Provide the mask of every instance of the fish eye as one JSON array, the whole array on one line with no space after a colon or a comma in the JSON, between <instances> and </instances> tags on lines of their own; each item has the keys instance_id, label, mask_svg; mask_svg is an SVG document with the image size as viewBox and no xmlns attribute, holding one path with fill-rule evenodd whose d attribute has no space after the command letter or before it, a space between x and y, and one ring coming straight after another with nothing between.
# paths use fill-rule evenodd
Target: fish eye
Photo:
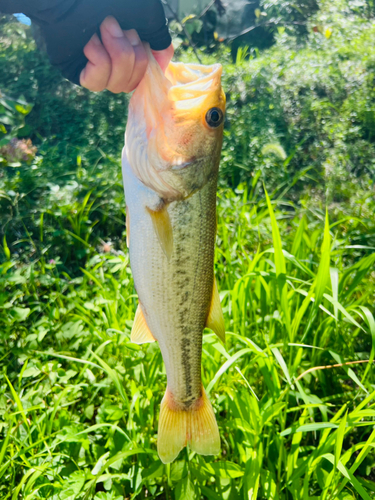
<instances>
[{"instance_id":1,"label":"fish eye","mask_svg":"<svg viewBox=\"0 0 375 500\"><path fill-rule=\"evenodd\" d=\"M221 109L216 107L213 107L207 111L205 118L207 123L211 128L215 128L221 125L223 121L224 117L224 115Z\"/></svg>"}]
</instances>

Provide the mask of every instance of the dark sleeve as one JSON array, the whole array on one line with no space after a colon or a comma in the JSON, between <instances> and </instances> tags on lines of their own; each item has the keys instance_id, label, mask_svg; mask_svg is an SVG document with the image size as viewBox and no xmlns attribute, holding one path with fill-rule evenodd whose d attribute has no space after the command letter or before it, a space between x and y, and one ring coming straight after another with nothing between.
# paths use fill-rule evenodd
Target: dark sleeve
<instances>
[{"instance_id":1,"label":"dark sleeve","mask_svg":"<svg viewBox=\"0 0 375 500\"><path fill-rule=\"evenodd\" d=\"M0 12L7 13L13 13L22 12L40 27L47 46L47 51L52 64L59 68L64 76L78 85L80 73L88 61L83 53L83 49L94 33L99 33L99 27L101 23L107 16L111 15L117 19L122 29L136 29L141 39L149 43L152 49L159 50L167 48L171 42L163 7L160 0L0 0Z\"/></svg>"}]
</instances>

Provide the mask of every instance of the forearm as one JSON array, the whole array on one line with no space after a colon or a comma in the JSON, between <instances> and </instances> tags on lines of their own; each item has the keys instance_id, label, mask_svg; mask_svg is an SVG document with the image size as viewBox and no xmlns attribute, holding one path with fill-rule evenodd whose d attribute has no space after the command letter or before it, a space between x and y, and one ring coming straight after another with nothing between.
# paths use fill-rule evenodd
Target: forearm
<instances>
[{"instance_id":1,"label":"forearm","mask_svg":"<svg viewBox=\"0 0 375 500\"><path fill-rule=\"evenodd\" d=\"M21 12L31 18L36 22L43 23L49 23L56 22L70 10L78 0L0 0L0 12L7 13L16 13Z\"/></svg>"}]
</instances>

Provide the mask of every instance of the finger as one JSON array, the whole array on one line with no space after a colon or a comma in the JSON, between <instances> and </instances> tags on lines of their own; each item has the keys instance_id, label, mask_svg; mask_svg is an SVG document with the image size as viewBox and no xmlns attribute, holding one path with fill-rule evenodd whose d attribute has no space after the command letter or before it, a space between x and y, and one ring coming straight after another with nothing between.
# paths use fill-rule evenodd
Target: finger
<instances>
[{"instance_id":1,"label":"finger","mask_svg":"<svg viewBox=\"0 0 375 500\"><path fill-rule=\"evenodd\" d=\"M125 35L131 44L134 50L135 58L133 69L128 84L128 92L132 91L137 87L144 75L146 71L148 63L148 58L146 50L144 45L141 41L136 31L132 29L124 31Z\"/></svg>"},{"instance_id":2,"label":"finger","mask_svg":"<svg viewBox=\"0 0 375 500\"><path fill-rule=\"evenodd\" d=\"M160 51L152 50L154 57L161 67L162 70L165 71L174 54L174 49L172 44L167 48L165 49Z\"/></svg>"},{"instance_id":3,"label":"finger","mask_svg":"<svg viewBox=\"0 0 375 500\"><path fill-rule=\"evenodd\" d=\"M126 92L130 91L129 82L131 82L133 70L135 66L136 56L132 43L124 33L118 23L113 17L109 16L103 22L100 27L103 44L111 59L111 72L107 87L110 91L115 93ZM133 44L139 42L133 36Z\"/></svg>"},{"instance_id":4,"label":"finger","mask_svg":"<svg viewBox=\"0 0 375 500\"><path fill-rule=\"evenodd\" d=\"M101 91L105 89L109 80L111 72L111 62L110 57L106 50L103 46L97 34L94 34L93 36L84 48L84 53L88 60L87 64L80 74L80 84L84 87L92 91Z\"/></svg>"}]
</instances>

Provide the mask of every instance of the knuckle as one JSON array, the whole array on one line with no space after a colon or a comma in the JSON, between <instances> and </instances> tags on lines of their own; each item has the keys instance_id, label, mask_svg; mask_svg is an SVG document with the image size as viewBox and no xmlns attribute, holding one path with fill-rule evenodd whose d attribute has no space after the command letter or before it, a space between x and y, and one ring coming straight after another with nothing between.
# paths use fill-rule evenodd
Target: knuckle
<instances>
[{"instance_id":1,"label":"knuckle","mask_svg":"<svg viewBox=\"0 0 375 500\"><path fill-rule=\"evenodd\" d=\"M134 51L131 46L129 48L129 44L124 43L115 43L112 47L108 49L109 55L111 59L113 65L126 66L133 65L135 56Z\"/></svg>"},{"instance_id":2,"label":"knuckle","mask_svg":"<svg viewBox=\"0 0 375 500\"><path fill-rule=\"evenodd\" d=\"M111 63L110 58L108 54L105 50L104 48L99 48L90 46L86 46L84 50L84 54L90 62L94 63L94 64L102 67L102 69L105 69L110 66Z\"/></svg>"}]
</instances>

